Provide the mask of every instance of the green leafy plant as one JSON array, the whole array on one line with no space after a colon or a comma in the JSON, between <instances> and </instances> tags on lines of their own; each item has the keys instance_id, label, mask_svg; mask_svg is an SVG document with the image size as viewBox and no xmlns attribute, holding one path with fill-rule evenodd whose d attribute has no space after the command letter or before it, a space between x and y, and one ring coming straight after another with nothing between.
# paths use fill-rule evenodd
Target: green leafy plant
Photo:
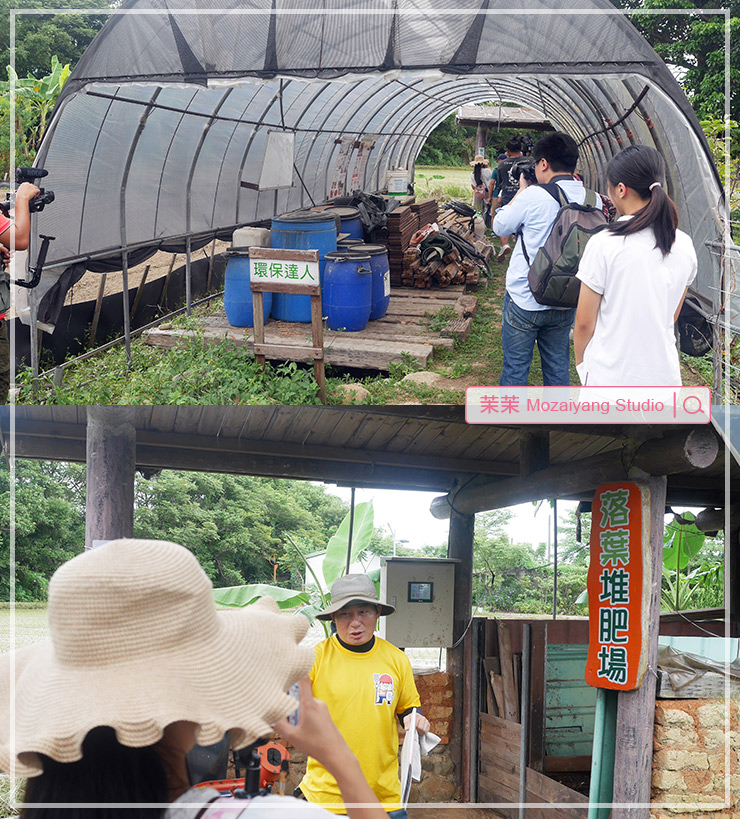
<instances>
[{"instance_id":1,"label":"green leafy plant","mask_svg":"<svg viewBox=\"0 0 740 819\"><path fill-rule=\"evenodd\" d=\"M430 319L429 322L429 328L435 332L440 332L451 321L452 321L458 317L453 307L449 305L445 305L435 314L426 313L425 316Z\"/></svg>"},{"instance_id":2,"label":"green leafy plant","mask_svg":"<svg viewBox=\"0 0 740 819\"><path fill-rule=\"evenodd\" d=\"M329 604L330 596L328 591L333 583L346 572L347 563L354 563L370 544L374 529L374 514L372 501L355 504L354 513L348 512L328 542L322 565L323 584L318 577L303 548L286 532L286 538L300 557L305 567L313 578L316 588L311 592L294 590L267 584L253 584L214 590L214 597L219 604L234 607L244 607L265 596L272 597L282 609L297 609L295 613L303 614L313 623L317 614ZM330 632L328 623L320 621L328 638ZM380 577L373 579L377 586ZM350 520L352 520L352 528L350 534Z\"/></svg>"},{"instance_id":3,"label":"green leafy plant","mask_svg":"<svg viewBox=\"0 0 740 819\"><path fill-rule=\"evenodd\" d=\"M689 511L669 523L664 530L663 573L664 586L662 593L663 604L675 611L687 609L701 589L706 590L721 581L723 568L720 561L707 561L691 570L690 565L705 545L707 535L695 525L695 515Z\"/></svg>"},{"instance_id":4,"label":"green leafy plant","mask_svg":"<svg viewBox=\"0 0 740 819\"><path fill-rule=\"evenodd\" d=\"M15 89L15 129L16 165L28 165L32 163L39 146L51 112L59 94L70 74L70 64L62 65L55 55L51 61L51 73L41 78L30 76L23 78L18 77L10 66L8 66L9 81L0 82L0 156L1 170L7 173L10 166L10 102L11 84Z\"/></svg>"}]
</instances>

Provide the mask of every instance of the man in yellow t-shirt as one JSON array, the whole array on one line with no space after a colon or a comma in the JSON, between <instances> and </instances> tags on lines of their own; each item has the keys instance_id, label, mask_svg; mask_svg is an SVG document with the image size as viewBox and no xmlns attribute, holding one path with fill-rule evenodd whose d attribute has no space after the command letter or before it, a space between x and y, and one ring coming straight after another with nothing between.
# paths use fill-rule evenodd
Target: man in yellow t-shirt
<instances>
[{"instance_id":1,"label":"man in yellow t-shirt","mask_svg":"<svg viewBox=\"0 0 740 819\"><path fill-rule=\"evenodd\" d=\"M428 733L430 725L419 709L420 701L409 660L402 651L374 634L379 616L393 614L395 607L379 602L374 583L365 574L351 574L336 580L331 589L331 605L318 615L318 619L333 620L337 633L317 646L314 664L310 673L314 696L327 704L332 718L360 763L363 773L391 819L406 819L407 814L400 801L401 793L398 771L398 718L406 729L410 724L412 708L417 708L416 727L420 734ZM320 803L329 811L339 814L347 813L336 781L316 760L309 757L306 774L299 787L308 801Z\"/></svg>"}]
</instances>

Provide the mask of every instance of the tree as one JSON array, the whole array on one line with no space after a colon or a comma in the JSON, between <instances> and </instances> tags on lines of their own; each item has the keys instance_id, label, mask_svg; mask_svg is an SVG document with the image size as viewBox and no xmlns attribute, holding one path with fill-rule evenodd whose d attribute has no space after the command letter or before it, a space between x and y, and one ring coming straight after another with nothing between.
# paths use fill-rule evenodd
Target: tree
<instances>
[{"instance_id":1,"label":"tree","mask_svg":"<svg viewBox=\"0 0 740 819\"><path fill-rule=\"evenodd\" d=\"M165 471L153 479L136 478L134 536L170 539L192 550L215 586L232 586L258 582L289 584L302 578L302 561L290 545L287 535L307 545L308 550L323 548L347 511L345 504L322 487L303 482L243 476L173 471Z\"/></svg>"},{"instance_id":2,"label":"tree","mask_svg":"<svg viewBox=\"0 0 740 819\"><path fill-rule=\"evenodd\" d=\"M723 15L701 13L705 10L718 8L718 4L710 0L612 0L617 7L635 9L695 9L697 14L630 15L631 21L664 61L670 66L676 66L680 73L680 81L699 119L722 119L724 115L725 20ZM740 0L729 0L731 41L730 62L730 86L731 90L730 111L731 118L736 121L740 118L740 93L737 88L740 78L740 46L737 41L740 30Z\"/></svg>"},{"instance_id":3,"label":"tree","mask_svg":"<svg viewBox=\"0 0 740 819\"><path fill-rule=\"evenodd\" d=\"M80 552L84 546L85 528L85 468L79 465L47 462L16 460L15 513L15 567L16 601L45 600L49 579L57 567ZM0 524L3 533L0 560L0 599L9 600L10 589L10 473L3 459L0 463Z\"/></svg>"},{"instance_id":4,"label":"tree","mask_svg":"<svg viewBox=\"0 0 740 819\"><path fill-rule=\"evenodd\" d=\"M31 76L40 77L47 72L53 56L57 57L62 64L76 64L89 44L110 16L105 13L98 14L43 15L18 13L15 17L16 72L21 77ZM28 8L39 9L49 5L45 0L29 0L19 3L14 0L0 0L0 49L4 66L10 66L10 9ZM120 4L107 0L85 0L84 4L71 0L55 0L53 6L57 9L76 8L109 10Z\"/></svg>"},{"instance_id":5,"label":"tree","mask_svg":"<svg viewBox=\"0 0 740 819\"><path fill-rule=\"evenodd\" d=\"M288 535L314 549L323 548L345 514L347 505L321 487L304 482L240 476L172 471L165 471L150 480L136 476L134 533L136 537L172 540L192 550L215 586L239 585L248 582L277 582L286 585L302 581L302 562L289 543ZM63 563L83 550L85 537L85 466L74 464L16 460L15 551L16 600L45 600L50 575ZM3 532L0 578L0 599L9 599L10 579L10 479L4 460L0 466L0 503L3 507L0 522Z\"/></svg>"}]
</instances>

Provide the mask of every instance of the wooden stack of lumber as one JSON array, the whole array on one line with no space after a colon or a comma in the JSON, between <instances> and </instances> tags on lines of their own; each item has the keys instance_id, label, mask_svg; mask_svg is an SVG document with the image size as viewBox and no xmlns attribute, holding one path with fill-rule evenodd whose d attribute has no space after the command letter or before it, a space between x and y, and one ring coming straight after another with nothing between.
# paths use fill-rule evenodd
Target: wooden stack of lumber
<instances>
[{"instance_id":1,"label":"wooden stack of lumber","mask_svg":"<svg viewBox=\"0 0 740 819\"><path fill-rule=\"evenodd\" d=\"M419 217L418 212L413 211L411 206L400 206L387 215L387 229L377 232L376 239L388 247L391 286L400 286L402 276L404 252L409 248L410 239L419 228Z\"/></svg>"},{"instance_id":2,"label":"wooden stack of lumber","mask_svg":"<svg viewBox=\"0 0 740 819\"><path fill-rule=\"evenodd\" d=\"M428 224L437 223L438 215L438 205L436 199L428 199L419 201L411 205L411 210L419 214L419 229Z\"/></svg>"},{"instance_id":3,"label":"wooden stack of lumber","mask_svg":"<svg viewBox=\"0 0 740 819\"><path fill-rule=\"evenodd\" d=\"M480 273L474 263L469 259L461 257L458 250L454 248L441 259L436 259L423 265L417 248L410 248L404 253L401 286L429 289L433 287L439 287L444 288L454 284L477 284L480 278Z\"/></svg>"}]
</instances>

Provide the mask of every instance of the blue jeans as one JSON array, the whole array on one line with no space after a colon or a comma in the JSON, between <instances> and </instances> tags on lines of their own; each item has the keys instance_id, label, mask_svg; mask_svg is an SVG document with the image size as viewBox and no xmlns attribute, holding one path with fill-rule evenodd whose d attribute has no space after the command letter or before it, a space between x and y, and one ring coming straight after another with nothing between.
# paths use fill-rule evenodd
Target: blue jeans
<instances>
[{"instance_id":1,"label":"blue jeans","mask_svg":"<svg viewBox=\"0 0 740 819\"><path fill-rule=\"evenodd\" d=\"M544 386L568 386L570 382L569 370L570 352L570 331L575 318L576 309L550 309L539 311L528 311L518 307L507 292L504 300L502 326L503 367L499 384L503 386L527 386L535 342L539 348Z\"/></svg>"},{"instance_id":2,"label":"blue jeans","mask_svg":"<svg viewBox=\"0 0 740 819\"><path fill-rule=\"evenodd\" d=\"M391 819L408 819L407 809L400 809L390 812L386 815Z\"/></svg>"}]
</instances>

